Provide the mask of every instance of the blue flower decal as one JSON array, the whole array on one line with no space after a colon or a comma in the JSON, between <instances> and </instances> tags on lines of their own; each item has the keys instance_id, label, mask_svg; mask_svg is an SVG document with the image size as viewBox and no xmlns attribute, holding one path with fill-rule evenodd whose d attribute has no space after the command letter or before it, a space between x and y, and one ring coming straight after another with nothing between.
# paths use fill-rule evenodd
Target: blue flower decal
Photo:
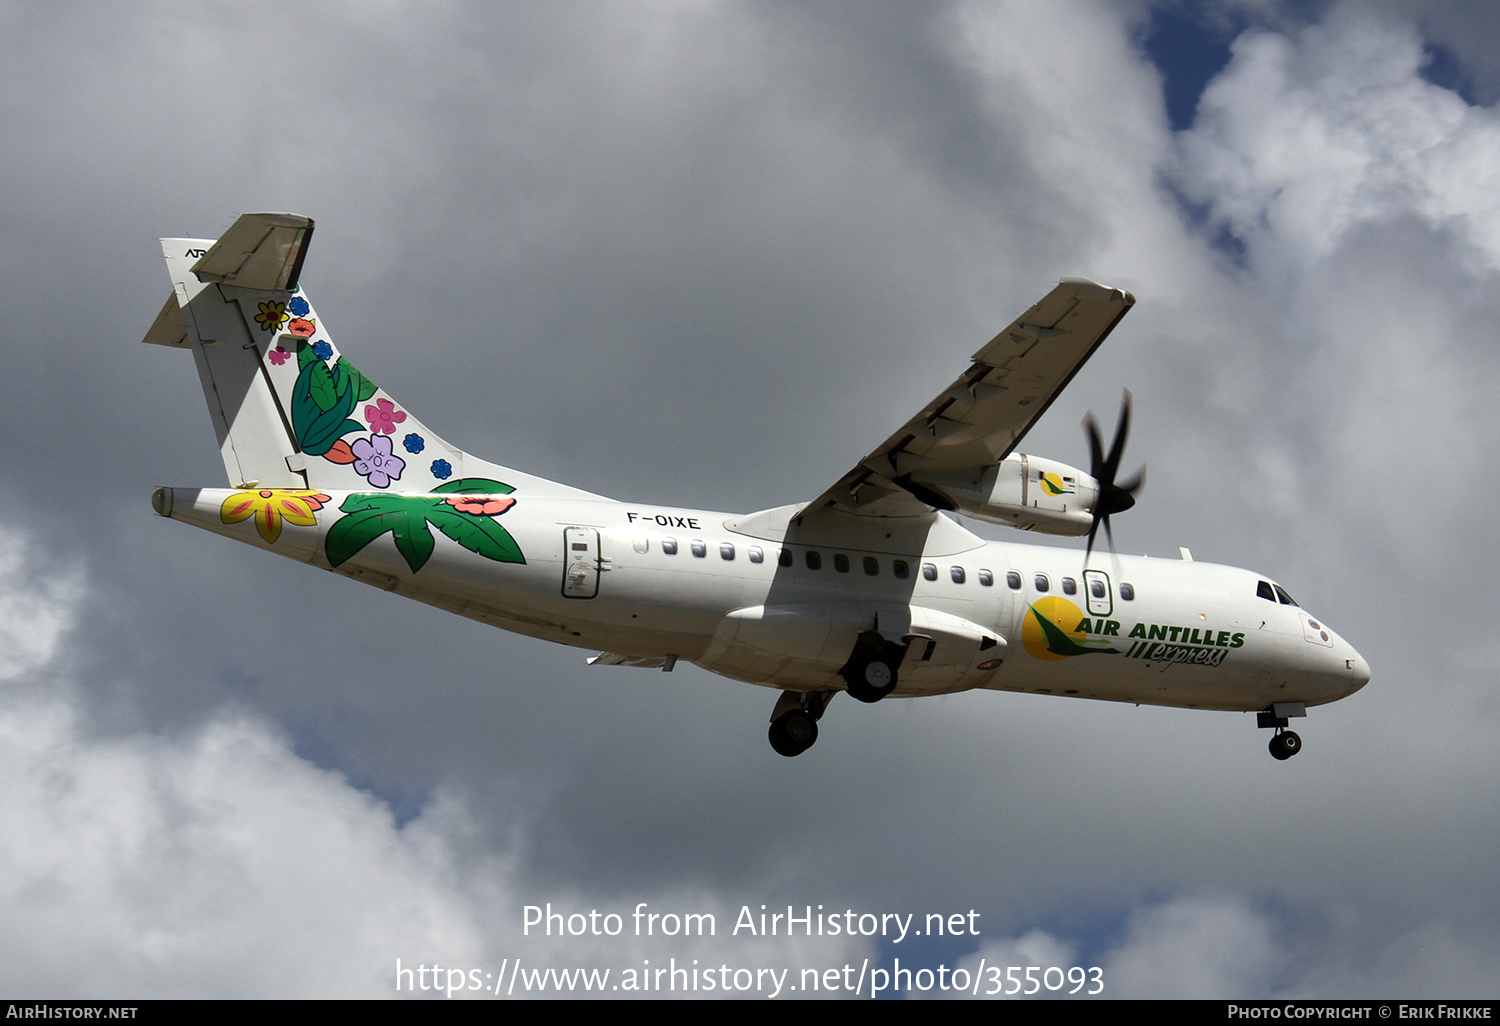
<instances>
[{"instance_id":1,"label":"blue flower decal","mask_svg":"<svg viewBox=\"0 0 1500 1026\"><path fill-rule=\"evenodd\" d=\"M425 447L425 441L418 433L408 433L403 440L403 445L409 453L417 454L423 451Z\"/></svg>"},{"instance_id":2,"label":"blue flower decal","mask_svg":"<svg viewBox=\"0 0 1500 1026\"><path fill-rule=\"evenodd\" d=\"M310 311L310 307L306 300L300 296L296 296L291 299L289 303L289 308L292 314L297 317L306 317Z\"/></svg>"},{"instance_id":3,"label":"blue flower decal","mask_svg":"<svg viewBox=\"0 0 1500 1026\"><path fill-rule=\"evenodd\" d=\"M448 461L441 459L433 460L431 467L431 472L434 477L439 480L446 480L452 475L452 467Z\"/></svg>"},{"instance_id":4,"label":"blue flower decal","mask_svg":"<svg viewBox=\"0 0 1500 1026\"><path fill-rule=\"evenodd\" d=\"M326 360L332 357L333 353L331 345L326 341L318 341L312 345L312 349L315 355L322 360Z\"/></svg>"}]
</instances>

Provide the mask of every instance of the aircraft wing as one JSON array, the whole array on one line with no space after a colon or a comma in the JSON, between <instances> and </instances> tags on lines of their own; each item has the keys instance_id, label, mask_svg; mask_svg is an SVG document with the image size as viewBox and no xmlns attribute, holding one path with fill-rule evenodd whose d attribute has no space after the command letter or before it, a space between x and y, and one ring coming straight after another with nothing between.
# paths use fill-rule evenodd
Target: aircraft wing
<instances>
[{"instance_id":1,"label":"aircraft wing","mask_svg":"<svg viewBox=\"0 0 1500 1026\"><path fill-rule=\"evenodd\" d=\"M951 509L953 504L913 479L995 464L1009 454L1136 301L1130 293L1081 278L1067 278L975 354L969 368L949 387L802 511L802 517L830 508L870 516L915 516L934 508Z\"/></svg>"}]
</instances>

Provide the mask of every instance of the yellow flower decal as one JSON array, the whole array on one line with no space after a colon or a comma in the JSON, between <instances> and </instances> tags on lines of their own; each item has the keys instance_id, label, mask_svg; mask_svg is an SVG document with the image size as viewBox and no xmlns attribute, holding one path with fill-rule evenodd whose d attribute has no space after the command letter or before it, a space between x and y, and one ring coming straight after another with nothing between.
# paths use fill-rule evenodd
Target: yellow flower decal
<instances>
[{"instance_id":1,"label":"yellow flower decal","mask_svg":"<svg viewBox=\"0 0 1500 1026\"><path fill-rule=\"evenodd\" d=\"M279 301L263 301L258 304L259 312L254 318L264 331L273 331L277 329L288 320L289 315L286 310L286 305Z\"/></svg>"},{"instance_id":2,"label":"yellow flower decal","mask_svg":"<svg viewBox=\"0 0 1500 1026\"><path fill-rule=\"evenodd\" d=\"M298 526L316 526L314 513L330 500L329 495L318 492L263 489L264 490L235 492L221 504L221 521L227 525L239 523L254 516L257 530L266 543L273 543L279 538L283 519Z\"/></svg>"}]
</instances>

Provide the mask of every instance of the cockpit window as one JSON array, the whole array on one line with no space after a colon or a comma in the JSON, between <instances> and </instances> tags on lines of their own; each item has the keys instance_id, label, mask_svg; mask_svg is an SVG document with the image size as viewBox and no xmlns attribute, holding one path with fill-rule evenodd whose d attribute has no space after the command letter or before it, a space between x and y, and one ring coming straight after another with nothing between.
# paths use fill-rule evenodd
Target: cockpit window
<instances>
[{"instance_id":1,"label":"cockpit window","mask_svg":"<svg viewBox=\"0 0 1500 1026\"><path fill-rule=\"evenodd\" d=\"M1274 585L1275 592L1281 603L1286 605L1297 606L1299 605L1280 585Z\"/></svg>"},{"instance_id":2,"label":"cockpit window","mask_svg":"<svg viewBox=\"0 0 1500 1026\"><path fill-rule=\"evenodd\" d=\"M1275 593L1270 583L1266 581L1262 580L1257 583L1257 596L1263 599L1273 602L1277 601Z\"/></svg>"}]
</instances>

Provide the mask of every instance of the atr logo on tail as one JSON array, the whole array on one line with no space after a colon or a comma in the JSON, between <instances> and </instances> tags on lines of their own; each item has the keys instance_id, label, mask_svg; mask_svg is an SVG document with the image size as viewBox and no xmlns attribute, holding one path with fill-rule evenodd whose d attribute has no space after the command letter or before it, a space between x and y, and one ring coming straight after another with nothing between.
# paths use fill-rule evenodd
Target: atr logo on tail
<instances>
[{"instance_id":1,"label":"atr logo on tail","mask_svg":"<svg viewBox=\"0 0 1500 1026\"><path fill-rule=\"evenodd\" d=\"M1119 654L1119 650L1102 641L1089 643L1087 629L1093 622L1077 605L1061 597L1049 596L1030 604L1022 625L1022 643L1027 653L1037 659L1053 661L1086 654Z\"/></svg>"}]
</instances>

